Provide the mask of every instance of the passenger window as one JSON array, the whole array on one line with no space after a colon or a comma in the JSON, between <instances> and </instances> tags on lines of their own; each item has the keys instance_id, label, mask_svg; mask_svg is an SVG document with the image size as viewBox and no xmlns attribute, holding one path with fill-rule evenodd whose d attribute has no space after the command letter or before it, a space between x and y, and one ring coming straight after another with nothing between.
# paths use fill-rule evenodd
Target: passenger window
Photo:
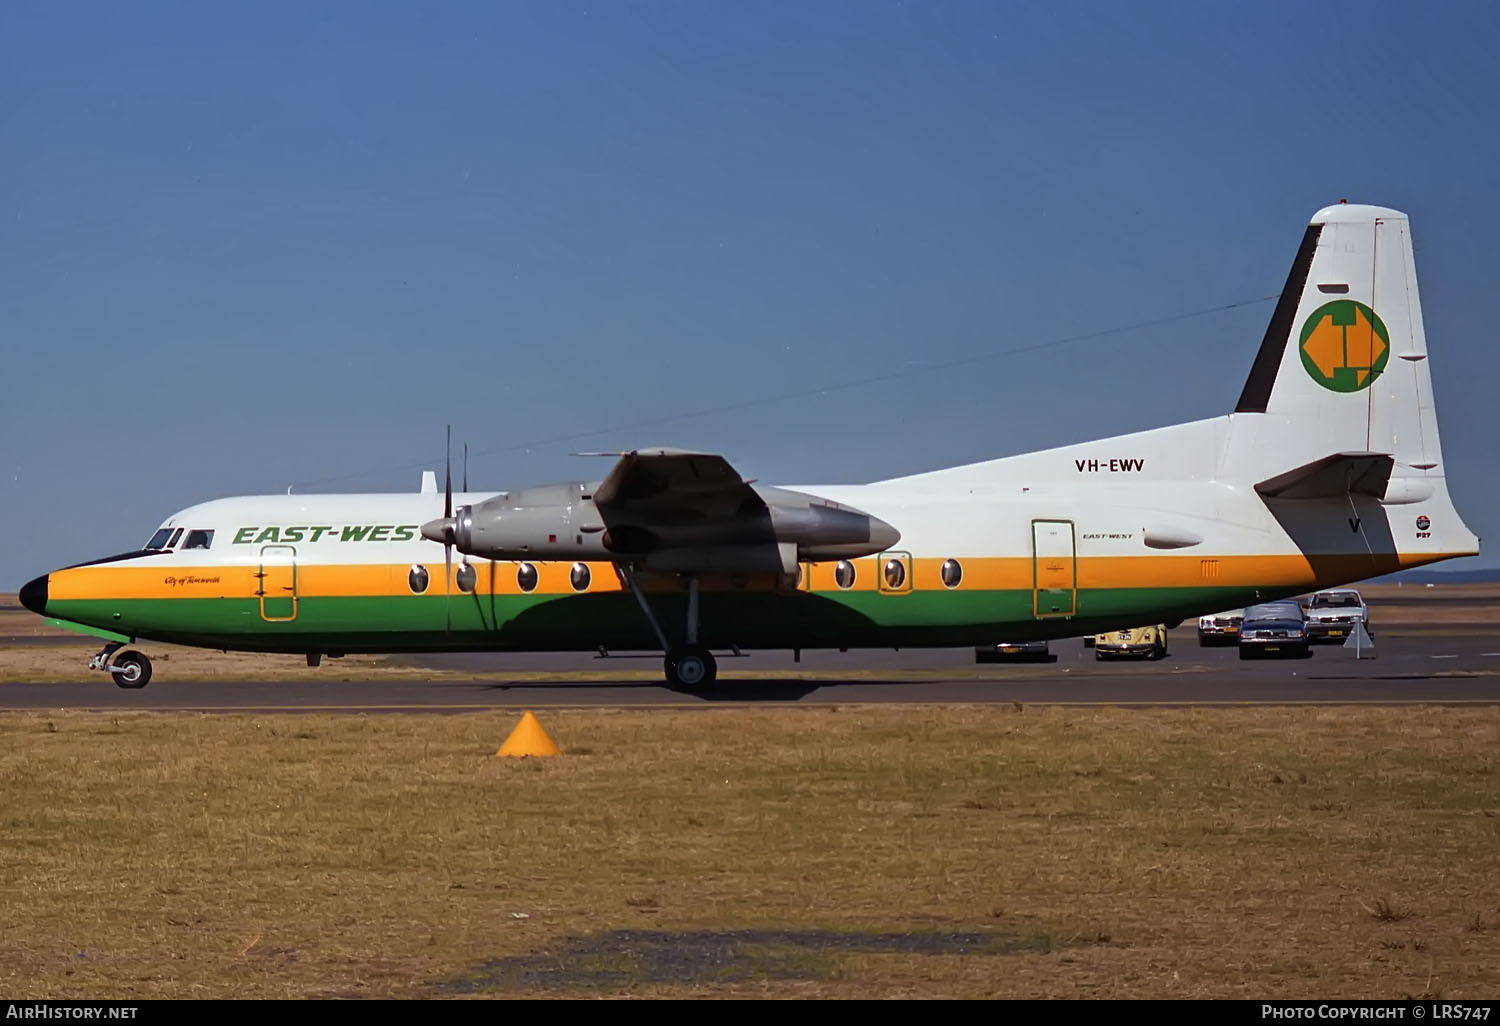
<instances>
[{"instance_id":1,"label":"passenger window","mask_svg":"<svg viewBox=\"0 0 1500 1026\"><path fill-rule=\"evenodd\" d=\"M477 572L471 564L464 562L459 565L456 574L456 583L461 593L470 594L474 592L477 582Z\"/></svg>"},{"instance_id":2,"label":"passenger window","mask_svg":"<svg viewBox=\"0 0 1500 1026\"><path fill-rule=\"evenodd\" d=\"M412 565L409 571L408 581L410 590L415 594L422 594L427 590L430 578L427 569L421 565Z\"/></svg>"},{"instance_id":3,"label":"passenger window","mask_svg":"<svg viewBox=\"0 0 1500 1026\"><path fill-rule=\"evenodd\" d=\"M589 567L581 562L573 564L570 573L570 582L574 590L580 592L587 590L591 579L591 573Z\"/></svg>"},{"instance_id":4,"label":"passenger window","mask_svg":"<svg viewBox=\"0 0 1500 1026\"><path fill-rule=\"evenodd\" d=\"M207 549L211 547L214 532L210 530L194 530L188 532L186 540L183 546L183 550L192 549Z\"/></svg>"},{"instance_id":5,"label":"passenger window","mask_svg":"<svg viewBox=\"0 0 1500 1026\"><path fill-rule=\"evenodd\" d=\"M852 562L845 560L839 562L835 568L835 581L839 588L848 589L854 585L856 577L856 571Z\"/></svg>"},{"instance_id":6,"label":"passenger window","mask_svg":"<svg viewBox=\"0 0 1500 1026\"><path fill-rule=\"evenodd\" d=\"M521 592L533 592L538 585L539 577L537 569L531 563L521 563L517 570L517 582Z\"/></svg>"}]
</instances>

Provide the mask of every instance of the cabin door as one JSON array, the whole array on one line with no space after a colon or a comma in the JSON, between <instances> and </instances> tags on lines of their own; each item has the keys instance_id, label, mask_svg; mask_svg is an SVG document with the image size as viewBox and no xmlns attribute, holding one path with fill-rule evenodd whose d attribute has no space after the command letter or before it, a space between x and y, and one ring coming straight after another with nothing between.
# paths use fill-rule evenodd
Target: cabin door
<instances>
[{"instance_id":1,"label":"cabin door","mask_svg":"<svg viewBox=\"0 0 1500 1026\"><path fill-rule=\"evenodd\" d=\"M1034 614L1036 618L1071 617L1076 613L1076 558L1074 526L1070 520L1036 520L1032 522L1033 546Z\"/></svg>"},{"instance_id":2,"label":"cabin door","mask_svg":"<svg viewBox=\"0 0 1500 1026\"><path fill-rule=\"evenodd\" d=\"M297 573L295 547L282 545L262 546L259 571L256 576L261 619L271 622L282 622L294 620L297 615Z\"/></svg>"}]
</instances>

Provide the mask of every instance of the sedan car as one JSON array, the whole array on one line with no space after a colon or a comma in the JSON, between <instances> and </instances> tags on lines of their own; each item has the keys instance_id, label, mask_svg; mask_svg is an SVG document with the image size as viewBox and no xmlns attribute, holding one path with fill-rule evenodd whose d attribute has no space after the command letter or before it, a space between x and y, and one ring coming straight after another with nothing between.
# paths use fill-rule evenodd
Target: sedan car
<instances>
[{"instance_id":1,"label":"sedan car","mask_svg":"<svg viewBox=\"0 0 1500 1026\"><path fill-rule=\"evenodd\" d=\"M1366 633L1370 634L1368 608L1357 589L1332 589L1318 592L1312 595L1307 607L1307 627L1309 639L1315 641L1324 640L1342 642L1354 632L1356 623L1363 623Z\"/></svg>"},{"instance_id":2,"label":"sedan car","mask_svg":"<svg viewBox=\"0 0 1500 1026\"><path fill-rule=\"evenodd\" d=\"M1198 638L1201 646L1208 646L1218 644L1232 644L1237 642L1245 610L1235 609L1199 617L1198 625Z\"/></svg>"},{"instance_id":3,"label":"sedan car","mask_svg":"<svg viewBox=\"0 0 1500 1026\"><path fill-rule=\"evenodd\" d=\"M976 646L975 653L975 663L990 663L1010 661L1052 661L1056 658L1050 653L1049 643L1045 641L1025 641L1021 642L1001 642Z\"/></svg>"},{"instance_id":4,"label":"sedan car","mask_svg":"<svg viewBox=\"0 0 1500 1026\"><path fill-rule=\"evenodd\" d=\"M1310 656L1309 637L1305 615L1297 602L1288 600L1261 604L1246 609L1239 637L1239 658L1246 659L1268 656L1305 657Z\"/></svg>"}]
</instances>

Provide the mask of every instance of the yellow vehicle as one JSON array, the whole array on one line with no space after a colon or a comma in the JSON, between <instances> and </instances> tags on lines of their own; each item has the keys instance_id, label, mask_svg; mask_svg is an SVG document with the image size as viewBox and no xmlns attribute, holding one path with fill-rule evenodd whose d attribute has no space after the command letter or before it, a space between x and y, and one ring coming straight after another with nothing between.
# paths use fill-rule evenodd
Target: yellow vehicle
<instances>
[{"instance_id":1,"label":"yellow vehicle","mask_svg":"<svg viewBox=\"0 0 1500 1026\"><path fill-rule=\"evenodd\" d=\"M1155 625L1112 631L1096 634L1093 640L1096 659L1103 660L1107 658L1131 657L1159 659L1168 655L1168 629L1164 623Z\"/></svg>"}]
</instances>

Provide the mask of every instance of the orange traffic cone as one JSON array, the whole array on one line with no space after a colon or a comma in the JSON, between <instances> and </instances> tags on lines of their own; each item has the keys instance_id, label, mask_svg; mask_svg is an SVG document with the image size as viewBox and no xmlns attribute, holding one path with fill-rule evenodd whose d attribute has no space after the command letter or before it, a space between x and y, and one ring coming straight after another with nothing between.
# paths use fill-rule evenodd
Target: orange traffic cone
<instances>
[{"instance_id":1,"label":"orange traffic cone","mask_svg":"<svg viewBox=\"0 0 1500 1026\"><path fill-rule=\"evenodd\" d=\"M531 712L527 711L497 752L497 757L555 756L562 753Z\"/></svg>"}]
</instances>

